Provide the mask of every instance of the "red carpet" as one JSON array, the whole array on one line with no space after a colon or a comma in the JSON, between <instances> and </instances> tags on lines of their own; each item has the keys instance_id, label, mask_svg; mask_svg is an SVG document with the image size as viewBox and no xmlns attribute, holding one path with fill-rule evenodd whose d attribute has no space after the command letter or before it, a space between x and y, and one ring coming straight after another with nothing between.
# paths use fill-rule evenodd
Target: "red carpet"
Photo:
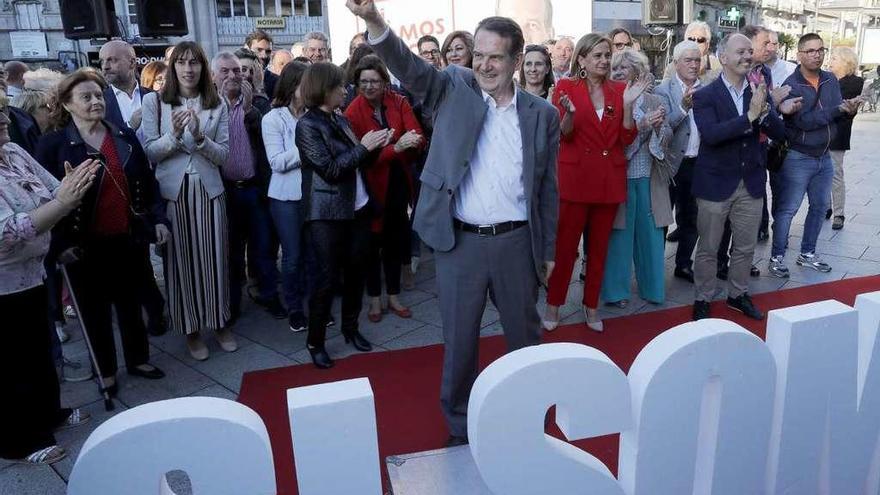
<instances>
[{"instance_id":1,"label":"red carpet","mask_svg":"<svg viewBox=\"0 0 880 495\"><path fill-rule=\"evenodd\" d=\"M338 361L334 369L323 371L307 365L289 367L246 373L243 378L239 401L255 410L265 420L272 443L279 495L297 494L290 433L286 407L286 389L294 387L361 377L369 377L375 396L377 413L380 459L389 455L410 453L439 448L444 445L447 433L439 407L439 391L443 346L435 346L354 356ZM640 350L659 333L690 320L691 306L676 308L606 320L604 334L589 332L584 325L568 325L544 336L547 342L576 342L598 348L626 372ZM758 295L754 297L757 307L767 310L832 299L852 305L857 294L880 290L880 276L869 276ZM617 434L574 443L599 458L615 472L617 460ZM765 334L765 322L756 322L726 308L722 301L712 305L712 316L733 320L763 338ZM504 353L505 343L501 335L481 339L481 360L483 367ZM387 490L387 475L383 464L382 471Z\"/></svg>"}]
</instances>

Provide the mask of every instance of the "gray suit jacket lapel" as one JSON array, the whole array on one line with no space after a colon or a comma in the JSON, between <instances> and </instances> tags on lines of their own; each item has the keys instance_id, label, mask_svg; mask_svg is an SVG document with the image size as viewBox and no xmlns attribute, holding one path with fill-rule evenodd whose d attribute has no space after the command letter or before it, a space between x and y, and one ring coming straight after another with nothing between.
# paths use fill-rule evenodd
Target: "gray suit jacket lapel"
<instances>
[{"instance_id":1,"label":"gray suit jacket lapel","mask_svg":"<svg viewBox=\"0 0 880 495\"><path fill-rule=\"evenodd\" d=\"M525 98L522 91L517 90L517 109L521 133L523 150L523 185L527 203L531 208L531 200L533 192L535 165L535 148L536 144L535 140L537 129L537 114L530 101Z\"/></svg>"}]
</instances>

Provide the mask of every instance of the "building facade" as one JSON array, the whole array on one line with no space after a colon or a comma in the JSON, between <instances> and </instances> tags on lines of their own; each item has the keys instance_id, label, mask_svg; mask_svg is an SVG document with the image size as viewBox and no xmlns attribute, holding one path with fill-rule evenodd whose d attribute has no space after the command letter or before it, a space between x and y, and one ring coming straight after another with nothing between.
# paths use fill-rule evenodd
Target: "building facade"
<instances>
[{"instance_id":1,"label":"building facade","mask_svg":"<svg viewBox=\"0 0 880 495\"><path fill-rule=\"evenodd\" d=\"M189 33L182 37L154 38L141 38L137 24L137 12L134 0L114 0L120 33L120 37L132 43L141 63L163 58L166 47L185 39L197 40L205 49L209 57L221 50L233 50L241 46L248 33L260 27L272 36L277 48L289 48L310 31L327 31L326 0L183 0L186 10ZM64 70L97 62L97 51L105 40L68 40L64 36L59 0L0 0L0 60L20 59L33 67L42 66Z\"/></svg>"}]
</instances>

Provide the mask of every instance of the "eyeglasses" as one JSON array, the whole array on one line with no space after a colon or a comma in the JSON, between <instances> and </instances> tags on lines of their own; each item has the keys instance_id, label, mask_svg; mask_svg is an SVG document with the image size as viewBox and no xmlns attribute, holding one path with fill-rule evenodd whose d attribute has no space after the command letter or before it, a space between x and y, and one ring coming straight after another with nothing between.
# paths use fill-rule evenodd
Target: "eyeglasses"
<instances>
[{"instance_id":1,"label":"eyeglasses","mask_svg":"<svg viewBox=\"0 0 880 495\"><path fill-rule=\"evenodd\" d=\"M700 44L706 43L709 39L705 37L688 37L687 39L690 41Z\"/></svg>"},{"instance_id":2,"label":"eyeglasses","mask_svg":"<svg viewBox=\"0 0 880 495\"><path fill-rule=\"evenodd\" d=\"M625 42L617 42L619 43L614 43L614 47L619 50L622 50L626 48L634 46L632 42L623 43Z\"/></svg>"},{"instance_id":3,"label":"eyeglasses","mask_svg":"<svg viewBox=\"0 0 880 495\"><path fill-rule=\"evenodd\" d=\"M823 56L827 53L827 49L823 47L824 48L805 50L799 50L799 53L802 53L810 57L818 55Z\"/></svg>"},{"instance_id":4,"label":"eyeglasses","mask_svg":"<svg viewBox=\"0 0 880 495\"><path fill-rule=\"evenodd\" d=\"M429 56L433 57L439 55L440 51L439 49L434 49L430 50L425 50L420 52L421 57L429 57Z\"/></svg>"},{"instance_id":5,"label":"eyeglasses","mask_svg":"<svg viewBox=\"0 0 880 495\"><path fill-rule=\"evenodd\" d=\"M361 79L358 84L362 87L377 87L381 86L384 81L380 80L373 80Z\"/></svg>"}]
</instances>

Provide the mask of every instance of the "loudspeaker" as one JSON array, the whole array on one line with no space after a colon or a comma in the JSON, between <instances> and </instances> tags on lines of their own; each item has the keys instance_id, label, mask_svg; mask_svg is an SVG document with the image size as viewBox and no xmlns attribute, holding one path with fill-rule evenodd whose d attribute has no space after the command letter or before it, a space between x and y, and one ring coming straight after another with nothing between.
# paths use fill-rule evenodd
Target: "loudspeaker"
<instances>
[{"instance_id":1,"label":"loudspeaker","mask_svg":"<svg viewBox=\"0 0 880 495\"><path fill-rule=\"evenodd\" d=\"M674 25L679 23L680 11L680 4L679 0L642 0L642 23L647 26L654 25Z\"/></svg>"},{"instance_id":2,"label":"loudspeaker","mask_svg":"<svg viewBox=\"0 0 880 495\"><path fill-rule=\"evenodd\" d=\"M180 36L188 33L186 10L183 0L135 0L137 15L137 20L140 36Z\"/></svg>"},{"instance_id":3,"label":"loudspeaker","mask_svg":"<svg viewBox=\"0 0 880 495\"><path fill-rule=\"evenodd\" d=\"M60 0L60 10L65 37L69 39L111 38L118 33L116 20L114 0Z\"/></svg>"}]
</instances>

